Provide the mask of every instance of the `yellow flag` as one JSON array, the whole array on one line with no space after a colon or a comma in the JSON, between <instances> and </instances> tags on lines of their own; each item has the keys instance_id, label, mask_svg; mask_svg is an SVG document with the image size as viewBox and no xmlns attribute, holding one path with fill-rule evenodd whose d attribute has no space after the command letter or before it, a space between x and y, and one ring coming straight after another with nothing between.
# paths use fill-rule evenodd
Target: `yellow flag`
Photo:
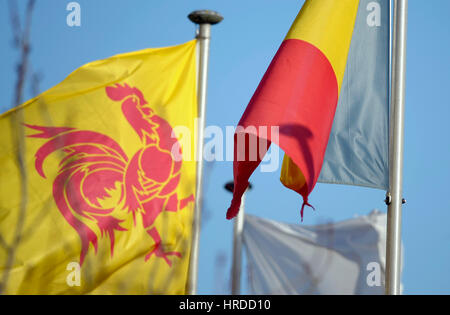
<instances>
[{"instance_id":1,"label":"yellow flag","mask_svg":"<svg viewBox=\"0 0 450 315\"><path fill-rule=\"evenodd\" d=\"M195 186L196 165L192 158L195 140L194 126L197 115L196 84L196 40L178 46L145 50L119 55L82 66L62 82L39 96L0 116L0 242L0 293L7 294L184 294L188 275ZM184 130L181 135L175 130Z\"/></svg>"}]
</instances>

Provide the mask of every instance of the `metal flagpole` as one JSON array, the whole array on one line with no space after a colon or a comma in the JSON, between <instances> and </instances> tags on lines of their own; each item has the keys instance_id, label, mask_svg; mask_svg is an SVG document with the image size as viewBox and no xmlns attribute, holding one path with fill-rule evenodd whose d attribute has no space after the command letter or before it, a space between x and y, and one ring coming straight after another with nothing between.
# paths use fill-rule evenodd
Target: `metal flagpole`
<instances>
[{"instance_id":1,"label":"metal flagpole","mask_svg":"<svg viewBox=\"0 0 450 315\"><path fill-rule=\"evenodd\" d=\"M387 195L388 210L386 256L386 277L385 282L386 294L393 295L397 295L401 294L401 236L402 204L404 201L402 197L403 148L404 136L405 87L406 71L407 12L408 6L408 0L394 0L393 25L391 84L391 106L390 129L390 190Z\"/></svg>"},{"instance_id":2,"label":"metal flagpole","mask_svg":"<svg viewBox=\"0 0 450 315\"><path fill-rule=\"evenodd\" d=\"M252 188L251 183L246 191L242 196L241 203L238 215L234 218L233 237L233 255L231 277L232 281L231 286L231 291L232 295L239 295L241 290L241 286L242 262L242 249L243 239L242 234L244 222L245 210L245 199L247 191ZM234 182L230 182L225 185L225 189L232 193L234 189Z\"/></svg>"},{"instance_id":3,"label":"metal flagpole","mask_svg":"<svg viewBox=\"0 0 450 315\"><path fill-rule=\"evenodd\" d=\"M198 109L199 116L197 128L197 152L196 156L197 162L195 205L192 234L192 241L187 290L188 294L193 295L197 293L198 265L200 232L201 222L202 194L203 156L204 133L206 113L207 83L208 72L209 50L211 26L220 22L224 19L219 13L207 10L201 10L190 13L188 17L192 22L199 25L196 37L198 41L198 82L197 87Z\"/></svg>"}]
</instances>

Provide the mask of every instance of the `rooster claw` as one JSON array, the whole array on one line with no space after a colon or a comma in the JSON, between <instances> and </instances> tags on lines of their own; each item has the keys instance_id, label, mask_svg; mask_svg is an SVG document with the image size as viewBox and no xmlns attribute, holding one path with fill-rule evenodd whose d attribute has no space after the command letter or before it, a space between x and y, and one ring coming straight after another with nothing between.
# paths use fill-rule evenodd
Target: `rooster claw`
<instances>
[{"instance_id":1,"label":"rooster claw","mask_svg":"<svg viewBox=\"0 0 450 315\"><path fill-rule=\"evenodd\" d=\"M152 251L146 255L145 260L146 261L151 258L152 255L155 255L156 257L163 258L169 266L170 267L172 267L172 263L169 259L168 257L171 256L175 256L179 258L183 257L182 256L181 253L173 251L171 252L165 252L163 251L161 243L157 243Z\"/></svg>"}]
</instances>

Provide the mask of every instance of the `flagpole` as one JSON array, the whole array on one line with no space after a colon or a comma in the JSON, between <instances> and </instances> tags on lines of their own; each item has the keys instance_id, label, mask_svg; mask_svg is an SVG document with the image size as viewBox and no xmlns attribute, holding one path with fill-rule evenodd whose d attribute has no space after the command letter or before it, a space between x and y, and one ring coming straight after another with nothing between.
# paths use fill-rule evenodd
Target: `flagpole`
<instances>
[{"instance_id":1,"label":"flagpole","mask_svg":"<svg viewBox=\"0 0 450 315\"><path fill-rule=\"evenodd\" d=\"M188 277L187 292L192 295L197 294L198 271L199 251L199 246L201 222L202 198L203 160L204 131L205 127L206 113L207 86L208 72L209 50L211 30L211 26L222 21L223 17L217 12L205 10L191 12L187 17L194 23L199 25L196 37L198 41L198 73L197 88L198 110L199 116L197 130L197 152L196 156L197 162L196 185L195 205L192 234L192 242Z\"/></svg>"},{"instance_id":2,"label":"flagpole","mask_svg":"<svg viewBox=\"0 0 450 315\"><path fill-rule=\"evenodd\" d=\"M401 250L402 206L403 201L402 194L403 156L404 132L405 95L406 63L407 20L408 0L394 0L392 53L391 106L390 129L390 174L389 178L390 190L387 197L388 209L386 256L386 277L385 282L386 294L393 295L397 295L401 294Z\"/></svg>"},{"instance_id":3,"label":"flagpole","mask_svg":"<svg viewBox=\"0 0 450 315\"><path fill-rule=\"evenodd\" d=\"M231 277L232 281L231 286L231 295L237 295L241 294L241 285L242 263L242 252L243 238L242 234L243 230L245 213L245 200L247 191L251 189L253 185L249 184L249 186L242 196L241 201L240 208L238 213L234 220L233 235L233 255ZM225 189L233 194L234 186L234 182L230 182L225 185Z\"/></svg>"}]
</instances>

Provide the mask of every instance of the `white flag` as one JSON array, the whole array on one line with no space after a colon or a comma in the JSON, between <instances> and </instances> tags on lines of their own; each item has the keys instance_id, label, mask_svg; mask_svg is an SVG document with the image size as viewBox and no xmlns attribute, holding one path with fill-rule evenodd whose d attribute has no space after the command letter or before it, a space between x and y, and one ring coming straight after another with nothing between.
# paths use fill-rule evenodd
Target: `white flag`
<instances>
[{"instance_id":1,"label":"white flag","mask_svg":"<svg viewBox=\"0 0 450 315\"><path fill-rule=\"evenodd\" d=\"M247 253L249 290L253 294L384 294L386 226L386 215L374 210L370 215L336 223L313 226L304 226L293 224L285 224L249 215L246 214L243 233L245 248Z\"/></svg>"}]
</instances>

